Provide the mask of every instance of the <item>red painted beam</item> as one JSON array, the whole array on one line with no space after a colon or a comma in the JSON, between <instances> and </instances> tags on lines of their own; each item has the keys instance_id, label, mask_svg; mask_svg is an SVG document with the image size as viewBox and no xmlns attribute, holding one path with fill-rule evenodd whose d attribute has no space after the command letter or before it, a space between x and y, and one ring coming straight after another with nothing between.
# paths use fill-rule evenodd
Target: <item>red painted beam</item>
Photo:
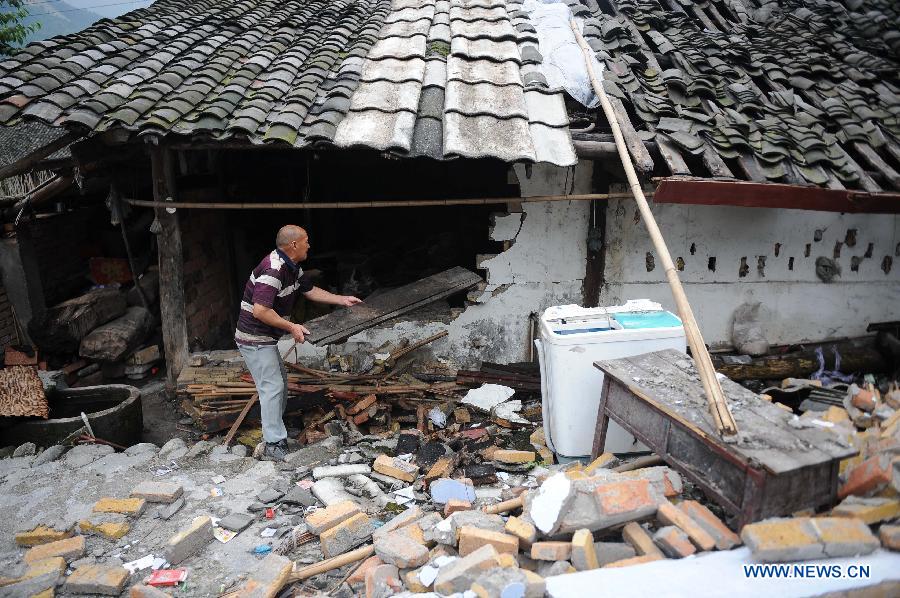
<instances>
[{"instance_id":1,"label":"red painted beam","mask_svg":"<svg viewBox=\"0 0 900 598\"><path fill-rule=\"evenodd\" d=\"M655 203L665 203L699 205L720 205L761 208L774 208L853 213L880 213L895 214L900 213L900 193L872 193L849 190L838 190L807 186L766 183L693 179L666 178L661 180L653 198Z\"/></svg>"}]
</instances>

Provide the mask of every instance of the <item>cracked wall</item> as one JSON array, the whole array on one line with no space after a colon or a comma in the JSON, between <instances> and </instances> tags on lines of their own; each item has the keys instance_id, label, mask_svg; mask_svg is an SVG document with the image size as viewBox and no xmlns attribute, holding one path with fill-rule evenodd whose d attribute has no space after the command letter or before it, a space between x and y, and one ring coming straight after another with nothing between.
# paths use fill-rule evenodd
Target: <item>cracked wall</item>
<instances>
[{"instance_id":1,"label":"cracked wall","mask_svg":"<svg viewBox=\"0 0 900 598\"><path fill-rule=\"evenodd\" d=\"M895 268L884 268L885 260L900 255L900 217L892 215L848 214L796 210L664 204L653 204L652 209L674 261L684 264L679 274L707 343L718 348L730 347L733 309L746 302L761 302L765 334L772 345L807 342L865 335L868 323L900 319L900 274ZM628 199L608 203L606 235L606 287L600 290L600 305L614 305L633 298L651 298L675 312L672 296L663 271L635 204ZM826 284L817 274L817 261L826 257L835 263L841 272Z\"/></svg>"},{"instance_id":2,"label":"cracked wall","mask_svg":"<svg viewBox=\"0 0 900 598\"><path fill-rule=\"evenodd\" d=\"M585 273L589 202L585 201L522 202L520 212L497 213L492 216L491 239L506 243L507 249L499 254L480 257L478 266L487 282L469 293L471 303L450 322L404 320L354 335L347 342L361 342L377 347L388 341L406 338L413 342L445 329L449 335L429 345L434 356L464 367L476 367L483 361L507 363L526 360L529 352L529 315L556 304L581 303L583 296L582 286ZM542 164L514 166L514 172L519 184L522 197L549 195L590 193L592 186L592 163L582 162L572 168L563 168ZM324 355L324 351L305 346L301 356L317 357ZM291 342L282 340L282 353L291 346Z\"/></svg>"}]
</instances>

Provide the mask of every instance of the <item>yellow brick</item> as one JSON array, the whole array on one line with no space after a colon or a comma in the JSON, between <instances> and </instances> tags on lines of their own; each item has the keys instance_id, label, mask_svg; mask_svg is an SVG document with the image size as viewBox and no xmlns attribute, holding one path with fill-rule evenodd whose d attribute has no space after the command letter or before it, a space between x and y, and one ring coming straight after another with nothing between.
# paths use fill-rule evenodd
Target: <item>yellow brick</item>
<instances>
[{"instance_id":1,"label":"yellow brick","mask_svg":"<svg viewBox=\"0 0 900 598\"><path fill-rule=\"evenodd\" d=\"M30 531L17 533L15 537L16 544L20 546L35 546L68 538L73 535L72 531L60 531L44 525L39 525Z\"/></svg>"},{"instance_id":2,"label":"yellow brick","mask_svg":"<svg viewBox=\"0 0 900 598\"><path fill-rule=\"evenodd\" d=\"M595 550L593 537L590 531L586 529L577 530L573 535L572 542L572 564L579 570L589 570L599 568L599 562Z\"/></svg>"},{"instance_id":3,"label":"yellow brick","mask_svg":"<svg viewBox=\"0 0 900 598\"><path fill-rule=\"evenodd\" d=\"M879 530L879 537L883 547L893 551L900 551L900 525L882 525Z\"/></svg>"},{"instance_id":4,"label":"yellow brick","mask_svg":"<svg viewBox=\"0 0 900 598\"><path fill-rule=\"evenodd\" d=\"M704 530L686 514L670 503L666 502L659 506L657 513L657 518L663 523L667 525L675 525L684 531L695 545L701 550L707 551L715 549L715 540L709 533Z\"/></svg>"},{"instance_id":5,"label":"yellow brick","mask_svg":"<svg viewBox=\"0 0 900 598\"><path fill-rule=\"evenodd\" d=\"M458 552L461 557L468 555L486 544L491 544L500 554L505 552L515 554L518 552L519 544L517 537L507 534L482 529L472 526L464 526L460 529L459 536Z\"/></svg>"},{"instance_id":6,"label":"yellow brick","mask_svg":"<svg viewBox=\"0 0 900 598\"><path fill-rule=\"evenodd\" d=\"M374 471L398 479L409 482L414 482L418 472L418 466L406 462L400 459L381 454L373 464Z\"/></svg>"},{"instance_id":7,"label":"yellow brick","mask_svg":"<svg viewBox=\"0 0 900 598\"><path fill-rule=\"evenodd\" d=\"M146 505L146 501L141 498L127 498L123 499L109 498L102 498L93 507L93 512L106 513L116 513L123 514L134 517L141 515Z\"/></svg>"},{"instance_id":8,"label":"yellow brick","mask_svg":"<svg viewBox=\"0 0 900 598\"><path fill-rule=\"evenodd\" d=\"M543 541L532 544L530 555L531 559L547 561L557 561L568 560L571 555L572 546L570 542L554 541Z\"/></svg>"},{"instance_id":9,"label":"yellow brick","mask_svg":"<svg viewBox=\"0 0 900 598\"><path fill-rule=\"evenodd\" d=\"M832 515L840 517L855 517L870 525L880 522L894 519L900 517L900 500L887 498L857 499L849 497L833 509Z\"/></svg>"},{"instance_id":10,"label":"yellow brick","mask_svg":"<svg viewBox=\"0 0 900 598\"><path fill-rule=\"evenodd\" d=\"M664 559L665 557L661 555L652 555L648 554L646 555L638 556L620 560L606 565L602 568L617 568L637 565Z\"/></svg>"},{"instance_id":11,"label":"yellow brick","mask_svg":"<svg viewBox=\"0 0 900 598\"><path fill-rule=\"evenodd\" d=\"M582 470L578 470L574 471L569 471L565 472L565 476L570 480L581 480L586 479L590 477L587 473Z\"/></svg>"},{"instance_id":12,"label":"yellow brick","mask_svg":"<svg viewBox=\"0 0 900 598\"><path fill-rule=\"evenodd\" d=\"M504 463L514 464L525 463L529 463L534 461L536 457L535 451L522 451L516 450L498 449L493 456L494 460Z\"/></svg>"},{"instance_id":13,"label":"yellow brick","mask_svg":"<svg viewBox=\"0 0 900 598\"><path fill-rule=\"evenodd\" d=\"M826 421L836 424L839 424L850 421L849 415L845 409L835 406L831 406L820 419Z\"/></svg>"},{"instance_id":14,"label":"yellow brick","mask_svg":"<svg viewBox=\"0 0 900 598\"><path fill-rule=\"evenodd\" d=\"M68 560L79 558L84 555L85 549L85 540L84 536L79 535L69 538L37 546L28 550L24 556L24 562L29 563L56 556L60 556Z\"/></svg>"},{"instance_id":15,"label":"yellow brick","mask_svg":"<svg viewBox=\"0 0 900 598\"><path fill-rule=\"evenodd\" d=\"M359 507L353 500L346 500L331 505L323 509L319 509L309 514L306 518L306 523L308 528L311 533L318 535L348 519L361 511Z\"/></svg>"},{"instance_id":16,"label":"yellow brick","mask_svg":"<svg viewBox=\"0 0 900 598\"><path fill-rule=\"evenodd\" d=\"M625 541L633 547L639 556L647 555L652 556L662 557L663 554L653 541L651 537L644 528L635 522L630 522L623 527L623 537Z\"/></svg>"},{"instance_id":17,"label":"yellow brick","mask_svg":"<svg viewBox=\"0 0 900 598\"><path fill-rule=\"evenodd\" d=\"M599 469L605 468L610 463L614 462L617 459L613 453L608 452L599 456L593 461L585 467L585 471L588 475L592 475Z\"/></svg>"},{"instance_id":18,"label":"yellow brick","mask_svg":"<svg viewBox=\"0 0 900 598\"><path fill-rule=\"evenodd\" d=\"M66 561L61 557L50 557L42 560L32 562L29 566L22 578L23 579L29 579L51 573L55 573L62 576L66 569Z\"/></svg>"},{"instance_id":19,"label":"yellow brick","mask_svg":"<svg viewBox=\"0 0 900 598\"><path fill-rule=\"evenodd\" d=\"M78 525L81 532L85 534L98 535L111 539L119 539L125 536L130 530L129 524L124 522L110 522L95 524L88 520L81 520Z\"/></svg>"},{"instance_id":20,"label":"yellow brick","mask_svg":"<svg viewBox=\"0 0 900 598\"><path fill-rule=\"evenodd\" d=\"M398 534L405 535L417 543L427 546L422 529L417 524L413 523L414 524L407 525L400 528L390 534Z\"/></svg>"},{"instance_id":21,"label":"yellow brick","mask_svg":"<svg viewBox=\"0 0 900 598\"><path fill-rule=\"evenodd\" d=\"M530 548L531 544L536 540L537 531L535 526L518 517L510 516L505 525L505 531L519 539L520 545L524 548Z\"/></svg>"},{"instance_id":22,"label":"yellow brick","mask_svg":"<svg viewBox=\"0 0 900 598\"><path fill-rule=\"evenodd\" d=\"M498 557L498 566L502 568L518 568L518 562L515 555L510 553L501 553Z\"/></svg>"},{"instance_id":23,"label":"yellow brick","mask_svg":"<svg viewBox=\"0 0 900 598\"><path fill-rule=\"evenodd\" d=\"M422 584L419 578L419 570L410 570L403 575L403 579L407 589L414 593L425 593L429 592L429 588Z\"/></svg>"}]
</instances>

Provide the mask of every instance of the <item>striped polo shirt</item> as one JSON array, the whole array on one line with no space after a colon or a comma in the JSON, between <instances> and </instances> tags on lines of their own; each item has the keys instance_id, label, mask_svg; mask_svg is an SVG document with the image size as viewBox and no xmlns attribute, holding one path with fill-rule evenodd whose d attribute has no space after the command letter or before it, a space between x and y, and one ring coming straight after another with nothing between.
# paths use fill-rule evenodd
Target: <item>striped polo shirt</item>
<instances>
[{"instance_id":1,"label":"striped polo shirt","mask_svg":"<svg viewBox=\"0 0 900 598\"><path fill-rule=\"evenodd\" d=\"M241 307L235 334L235 342L240 345L275 345L278 339L286 334L284 330L268 325L253 316L253 307L255 303L271 308L283 318L288 318L292 310L298 293L305 293L313 289L313 284L298 265L293 263L281 250L276 249L266 256L252 272L246 285L241 302Z\"/></svg>"}]
</instances>

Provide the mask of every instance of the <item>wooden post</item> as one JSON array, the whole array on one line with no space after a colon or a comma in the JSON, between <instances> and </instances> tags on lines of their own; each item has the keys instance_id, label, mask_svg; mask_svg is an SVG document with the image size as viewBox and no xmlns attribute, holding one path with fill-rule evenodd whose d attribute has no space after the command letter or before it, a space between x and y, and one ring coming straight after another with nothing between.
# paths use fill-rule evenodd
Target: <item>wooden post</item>
<instances>
[{"instance_id":1,"label":"wooden post","mask_svg":"<svg viewBox=\"0 0 900 598\"><path fill-rule=\"evenodd\" d=\"M725 399L709 354L679 278L673 261L638 180L633 161L641 165L641 150L646 151L642 144L631 143L628 147L620 127L621 103L616 104L619 110L615 108L598 79L591 62L593 53L582 36L575 20L571 18L570 23L576 40L582 49L586 68L593 88L599 99L605 115L610 125L623 167L631 190L667 277L701 380L709 406L711 415L720 434L736 435L737 427Z\"/></svg>"},{"instance_id":2,"label":"wooden post","mask_svg":"<svg viewBox=\"0 0 900 598\"><path fill-rule=\"evenodd\" d=\"M174 392L178 376L188 360L188 345L184 291L183 258L182 244L178 213L170 214L163 207L155 207L155 213L162 229L157 236L159 271L160 275L159 288L162 331L167 367L167 387L170 392ZM154 201L163 202L169 197L174 199L176 195L174 165L172 151L154 144L150 150L152 170Z\"/></svg>"}]
</instances>

